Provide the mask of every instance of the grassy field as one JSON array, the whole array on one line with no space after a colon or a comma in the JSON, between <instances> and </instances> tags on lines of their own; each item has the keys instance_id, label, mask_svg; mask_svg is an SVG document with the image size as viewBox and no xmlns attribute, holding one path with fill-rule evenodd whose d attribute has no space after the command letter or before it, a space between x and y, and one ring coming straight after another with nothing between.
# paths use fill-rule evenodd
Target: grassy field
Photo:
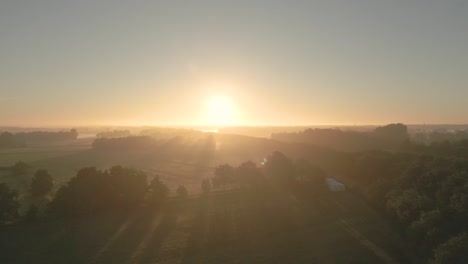
<instances>
[{"instance_id":1,"label":"grassy field","mask_svg":"<svg viewBox=\"0 0 468 264\"><path fill-rule=\"evenodd\" d=\"M259 161L274 149L272 142L261 139L254 139L246 137L221 135L217 139L218 148L208 155L202 150L198 153L194 153L190 156L167 155L165 149L107 151L103 152L91 150L91 139L83 139L73 144L7 149L0 149L0 167L10 166L19 161L25 161L29 166L29 178L37 169L47 169L54 179L57 188L65 183L82 168L94 166L100 169L107 169L115 165L119 165L136 168L145 171L150 176L159 175L162 179L171 189L175 189L180 184L185 185L191 194L199 192L201 179L212 176L214 167L221 164L228 163L235 165L247 160ZM259 145L251 148L252 144Z\"/></svg>"},{"instance_id":2,"label":"grassy field","mask_svg":"<svg viewBox=\"0 0 468 264\"><path fill-rule=\"evenodd\" d=\"M237 192L232 192L193 198L183 201L174 199L166 206L158 210L142 206L133 212L119 216L98 216L66 223L50 222L2 227L0 241L3 253L0 257L0 263L162 263L360 263L398 263L393 260L395 250L398 246L398 237L392 233L384 221L373 214L371 209L348 193L336 195L332 193L320 201L298 201L294 199L277 199L271 202L254 195ZM353 209L343 211L342 202L353 203ZM366 233L374 233L377 226L379 231L369 238Z\"/></svg>"},{"instance_id":3,"label":"grassy field","mask_svg":"<svg viewBox=\"0 0 468 264\"><path fill-rule=\"evenodd\" d=\"M162 179L166 182L171 189L175 189L180 184L184 184L192 193L199 191L200 183L202 178L211 176L213 168L215 164L213 159L203 163L196 159L169 159L160 154L156 155L151 151L135 151L99 152L93 151L89 142L82 142L79 144L67 145L39 146L23 148L0 149L0 167L4 168L0 173L0 180L12 181L8 177L10 173L7 168L22 160L28 164L28 173L27 177L31 177L37 169L47 169L54 179L56 187L63 185L82 168L87 167L94 166L100 169L108 169L113 166L118 165L133 167L145 171L149 176L160 175ZM12 187L16 187L15 183Z\"/></svg>"},{"instance_id":4,"label":"grassy field","mask_svg":"<svg viewBox=\"0 0 468 264\"><path fill-rule=\"evenodd\" d=\"M83 145L63 145L61 146L41 146L21 148L14 148L0 149L0 166L10 166L19 161L23 161L27 163L30 163L38 161L72 154L77 153L89 148L89 146Z\"/></svg>"}]
</instances>

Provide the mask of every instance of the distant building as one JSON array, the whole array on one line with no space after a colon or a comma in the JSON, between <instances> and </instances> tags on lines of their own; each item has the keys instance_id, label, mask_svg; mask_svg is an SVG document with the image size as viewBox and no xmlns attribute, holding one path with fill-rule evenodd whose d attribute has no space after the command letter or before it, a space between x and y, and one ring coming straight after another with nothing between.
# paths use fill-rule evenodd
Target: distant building
<instances>
[{"instance_id":1,"label":"distant building","mask_svg":"<svg viewBox=\"0 0 468 264\"><path fill-rule=\"evenodd\" d=\"M346 189L345 185L332 178L329 177L325 179L325 181L330 191L335 192L345 191Z\"/></svg>"}]
</instances>

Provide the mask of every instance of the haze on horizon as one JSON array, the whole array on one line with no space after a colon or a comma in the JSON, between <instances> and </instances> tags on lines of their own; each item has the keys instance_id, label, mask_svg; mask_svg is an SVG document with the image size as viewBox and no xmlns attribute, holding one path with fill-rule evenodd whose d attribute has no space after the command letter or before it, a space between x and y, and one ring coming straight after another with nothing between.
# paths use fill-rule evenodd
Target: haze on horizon
<instances>
[{"instance_id":1,"label":"haze on horizon","mask_svg":"<svg viewBox=\"0 0 468 264\"><path fill-rule=\"evenodd\" d=\"M123 125L289 125L414 123L468 123L466 106L468 102L468 52L468 2L461 0L372 1L368 0L344 1L285 1L251 0L151 1L32 1L1 1L0 6L0 114L0 126Z\"/></svg>"}]
</instances>

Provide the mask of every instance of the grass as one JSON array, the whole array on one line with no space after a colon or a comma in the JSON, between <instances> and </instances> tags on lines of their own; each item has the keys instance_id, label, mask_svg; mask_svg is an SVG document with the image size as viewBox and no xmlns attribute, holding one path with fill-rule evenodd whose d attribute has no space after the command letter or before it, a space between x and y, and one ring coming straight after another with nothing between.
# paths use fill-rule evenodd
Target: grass
<instances>
[{"instance_id":1,"label":"grass","mask_svg":"<svg viewBox=\"0 0 468 264\"><path fill-rule=\"evenodd\" d=\"M84 150L85 149L89 148L89 146L77 145L65 145L63 146L41 146L33 147L4 149L0 149L0 166L10 166L19 161L23 161L29 163L41 160L73 154Z\"/></svg>"},{"instance_id":2,"label":"grass","mask_svg":"<svg viewBox=\"0 0 468 264\"><path fill-rule=\"evenodd\" d=\"M20 224L2 227L0 240L2 251L0 258L1 263L179 263L385 263L368 248L362 244L340 224L340 219L350 219L353 213L351 209L345 216L336 205L306 201L296 206L293 201L279 198L270 203L261 196L239 192L231 192L192 198L184 201L173 199L168 205L158 210L142 206L133 212L122 215L104 215L68 222L45 222L34 224ZM351 225L364 234L368 222L350 221ZM337 198L332 194L327 199L333 200Z\"/></svg>"}]
</instances>

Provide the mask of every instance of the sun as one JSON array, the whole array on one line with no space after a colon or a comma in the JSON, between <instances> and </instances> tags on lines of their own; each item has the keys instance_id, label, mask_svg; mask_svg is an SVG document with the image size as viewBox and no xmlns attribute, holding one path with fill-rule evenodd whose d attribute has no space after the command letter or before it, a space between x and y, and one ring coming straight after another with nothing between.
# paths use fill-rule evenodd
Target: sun
<instances>
[{"instance_id":1,"label":"sun","mask_svg":"<svg viewBox=\"0 0 468 264\"><path fill-rule=\"evenodd\" d=\"M227 96L223 95L216 95L209 97L207 101L206 101L204 118L206 123L209 125L213 125L217 126L222 125L233 125L235 120L235 107L233 102L231 98Z\"/></svg>"}]
</instances>

